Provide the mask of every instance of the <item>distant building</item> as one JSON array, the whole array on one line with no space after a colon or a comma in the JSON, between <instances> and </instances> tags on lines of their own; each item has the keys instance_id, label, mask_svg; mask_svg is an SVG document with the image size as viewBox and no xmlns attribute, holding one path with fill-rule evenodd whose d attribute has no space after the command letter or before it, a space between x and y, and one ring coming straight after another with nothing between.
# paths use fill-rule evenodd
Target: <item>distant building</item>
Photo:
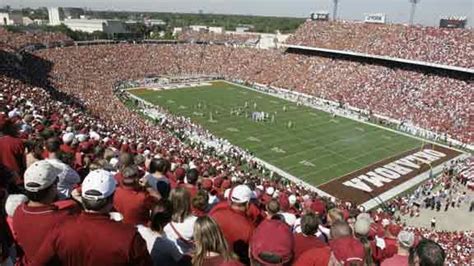
<instances>
[{"instance_id":1,"label":"distant building","mask_svg":"<svg viewBox=\"0 0 474 266\"><path fill-rule=\"evenodd\" d=\"M249 31L250 29L250 27L246 26L238 26L237 28L236 26L235 32L240 33L244 33Z\"/></svg>"},{"instance_id":2,"label":"distant building","mask_svg":"<svg viewBox=\"0 0 474 266\"><path fill-rule=\"evenodd\" d=\"M183 31L182 27L175 27L173 30L173 36L175 36Z\"/></svg>"},{"instance_id":3,"label":"distant building","mask_svg":"<svg viewBox=\"0 0 474 266\"><path fill-rule=\"evenodd\" d=\"M144 21L145 25L150 26L162 26L166 25L166 22L162 20L158 19L147 19L145 20Z\"/></svg>"},{"instance_id":4,"label":"distant building","mask_svg":"<svg viewBox=\"0 0 474 266\"><path fill-rule=\"evenodd\" d=\"M0 25L13 25L14 23L12 19L11 21L9 14L7 13L0 13Z\"/></svg>"},{"instance_id":5,"label":"distant building","mask_svg":"<svg viewBox=\"0 0 474 266\"><path fill-rule=\"evenodd\" d=\"M210 32L220 34L224 33L224 28L222 27L209 27L208 30Z\"/></svg>"},{"instance_id":6,"label":"distant building","mask_svg":"<svg viewBox=\"0 0 474 266\"><path fill-rule=\"evenodd\" d=\"M39 25L46 25L50 22L48 20L36 19L34 19L33 22L34 24Z\"/></svg>"},{"instance_id":7,"label":"distant building","mask_svg":"<svg viewBox=\"0 0 474 266\"><path fill-rule=\"evenodd\" d=\"M103 32L109 35L117 34L122 33L128 33L128 30L124 22L117 20L90 19L88 19L84 18L78 19L65 19L63 23L72 30L77 31L81 31L91 33L98 31Z\"/></svg>"},{"instance_id":8,"label":"distant building","mask_svg":"<svg viewBox=\"0 0 474 266\"><path fill-rule=\"evenodd\" d=\"M61 23L59 9L58 7L50 7L48 9L49 25L54 26L60 25Z\"/></svg>"},{"instance_id":9,"label":"distant building","mask_svg":"<svg viewBox=\"0 0 474 266\"><path fill-rule=\"evenodd\" d=\"M207 31L208 26L207 28L207 26L199 25L190 25L189 28L193 31L198 31L196 32L203 31Z\"/></svg>"},{"instance_id":10,"label":"distant building","mask_svg":"<svg viewBox=\"0 0 474 266\"><path fill-rule=\"evenodd\" d=\"M28 17L22 17L22 25L27 25L34 24L34 21Z\"/></svg>"}]
</instances>

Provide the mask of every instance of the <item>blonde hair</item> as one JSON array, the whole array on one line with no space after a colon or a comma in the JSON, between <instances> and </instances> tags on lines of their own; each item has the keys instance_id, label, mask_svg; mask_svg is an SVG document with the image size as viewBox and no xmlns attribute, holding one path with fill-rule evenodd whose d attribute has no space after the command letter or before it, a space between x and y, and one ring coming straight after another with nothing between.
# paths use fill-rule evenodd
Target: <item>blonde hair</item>
<instances>
[{"instance_id":1,"label":"blonde hair","mask_svg":"<svg viewBox=\"0 0 474 266\"><path fill-rule=\"evenodd\" d=\"M216 222L211 218L207 216L204 216L197 219L194 226L195 253L193 257L192 262L194 266L202 266L205 258L209 252L213 252L217 253L224 258L225 262L234 259L233 255L230 251L227 243L220 228Z\"/></svg>"},{"instance_id":2,"label":"blonde hair","mask_svg":"<svg viewBox=\"0 0 474 266\"><path fill-rule=\"evenodd\" d=\"M173 190L172 189L170 196L170 200L172 204L172 221L176 223L182 223L187 217L191 215L191 197L189 192L184 188L177 188Z\"/></svg>"},{"instance_id":3,"label":"blonde hair","mask_svg":"<svg viewBox=\"0 0 474 266\"><path fill-rule=\"evenodd\" d=\"M342 210L341 210L337 208L333 208L329 210L327 214L329 220L333 223L337 221L344 221L344 216Z\"/></svg>"}]
</instances>

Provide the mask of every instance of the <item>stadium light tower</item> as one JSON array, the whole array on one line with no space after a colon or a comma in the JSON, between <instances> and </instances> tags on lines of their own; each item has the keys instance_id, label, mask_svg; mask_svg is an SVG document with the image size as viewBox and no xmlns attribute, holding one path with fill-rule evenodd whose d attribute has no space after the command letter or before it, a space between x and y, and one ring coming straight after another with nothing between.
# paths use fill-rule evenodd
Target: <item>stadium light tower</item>
<instances>
[{"instance_id":1,"label":"stadium light tower","mask_svg":"<svg viewBox=\"0 0 474 266\"><path fill-rule=\"evenodd\" d=\"M333 19L334 21L337 20L337 14L338 4L339 0L333 0Z\"/></svg>"},{"instance_id":2,"label":"stadium light tower","mask_svg":"<svg viewBox=\"0 0 474 266\"><path fill-rule=\"evenodd\" d=\"M411 25L413 25L414 21L414 17L416 8L416 5L421 1L419 0L409 0L411 4L411 9L409 23Z\"/></svg>"}]
</instances>

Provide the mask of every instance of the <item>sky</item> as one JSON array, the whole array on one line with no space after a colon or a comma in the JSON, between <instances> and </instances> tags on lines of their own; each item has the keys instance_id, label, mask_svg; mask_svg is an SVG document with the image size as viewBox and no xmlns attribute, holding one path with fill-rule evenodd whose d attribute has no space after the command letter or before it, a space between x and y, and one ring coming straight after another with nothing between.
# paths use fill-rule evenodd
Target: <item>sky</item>
<instances>
[{"instance_id":1,"label":"sky","mask_svg":"<svg viewBox=\"0 0 474 266\"><path fill-rule=\"evenodd\" d=\"M76 7L88 8L96 10L152 11L161 12L178 12L197 13L200 9L205 13L256 15L277 16L306 17L313 11L327 10L331 13L333 0L205 0L118 0L0 0L0 6L10 5L15 8L22 7L39 7L43 6ZM362 20L365 13L385 13L389 22L396 23L407 23L409 17L411 4L409 0L338 0L338 18L348 20ZM473 25L474 13L474 0L419 0L415 15L415 24L438 25L440 16L452 15L468 17L468 25Z\"/></svg>"}]
</instances>

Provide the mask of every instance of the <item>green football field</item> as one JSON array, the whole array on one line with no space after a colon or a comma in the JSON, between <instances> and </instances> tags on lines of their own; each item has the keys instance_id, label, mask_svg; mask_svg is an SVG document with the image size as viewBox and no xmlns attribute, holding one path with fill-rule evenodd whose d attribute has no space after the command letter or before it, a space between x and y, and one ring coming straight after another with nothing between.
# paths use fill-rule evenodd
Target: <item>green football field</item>
<instances>
[{"instance_id":1,"label":"green football field","mask_svg":"<svg viewBox=\"0 0 474 266\"><path fill-rule=\"evenodd\" d=\"M422 145L421 141L380 128L340 117L334 117L330 114L261 93L223 82L214 82L212 86L156 91L144 89L130 90L131 93L147 101L161 106L173 113L189 117L195 122L210 130L214 135L228 139L233 144L253 152L255 156L307 182L316 186L381 160ZM262 111L270 114L270 118L264 122L253 122L249 116L253 111ZM231 114L231 110L242 109L241 115ZM293 125L290 129L288 126L290 120ZM272 123L271 116L275 117Z\"/></svg>"}]
</instances>

